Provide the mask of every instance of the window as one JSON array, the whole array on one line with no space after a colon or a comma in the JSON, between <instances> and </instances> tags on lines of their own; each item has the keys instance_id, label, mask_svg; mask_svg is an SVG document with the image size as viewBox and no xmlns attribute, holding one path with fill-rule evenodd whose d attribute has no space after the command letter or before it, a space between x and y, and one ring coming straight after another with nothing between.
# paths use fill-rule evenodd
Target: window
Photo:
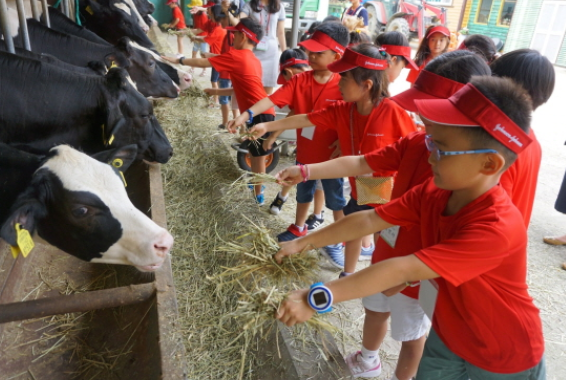
<instances>
[{"instance_id":1,"label":"window","mask_svg":"<svg viewBox=\"0 0 566 380\"><path fill-rule=\"evenodd\" d=\"M502 1L501 6L500 12L497 24L499 26L504 26L508 27L510 25L515 8L516 4L516 0L512 0L514 1Z\"/></svg>"},{"instance_id":2,"label":"window","mask_svg":"<svg viewBox=\"0 0 566 380\"><path fill-rule=\"evenodd\" d=\"M476 19L476 23L481 24L487 24L489 20L492 6L493 0L480 0L477 13Z\"/></svg>"}]
</instances>

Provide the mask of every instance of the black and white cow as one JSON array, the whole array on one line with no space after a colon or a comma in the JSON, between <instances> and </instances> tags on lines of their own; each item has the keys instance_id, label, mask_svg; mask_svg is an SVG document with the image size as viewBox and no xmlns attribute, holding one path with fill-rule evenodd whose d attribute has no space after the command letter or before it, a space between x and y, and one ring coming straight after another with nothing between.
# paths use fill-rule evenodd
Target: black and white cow
<instances>
[{"instance_id":1,"label":"black and white cow","mask_svg":"<svg viewBox=\"0 0 566 380\"><path fill-rule=\"evenodd\" d=\"M172 148L164 132L154 115L151 103L132 86L125 70L118 68L112 69L103 77L76 74L42 62L0 52L0 142L14 144L34 152L47 152L51 147L61 144L69 144L90 154L101 151L108 147L117 147L133 144L137 144L140 158L165 164L172 155Z\"/></svg>"},{"instance_id":2,"label":"black and white cow","mask_svg":"<svg viewBox=\"0 0 566 380\"><path fill-rule=\"evenodd\" d=\"M79 26L55 8L49 7L49 15L52 29L64 33L85 39L92 42L105 45L109 45L109 43L98 36L91 31L83 27ZM185 90L192 85L192 75L189 73L173 66L168 62L163 60L159 54L150 49L144 48L134 43L130 43L133 47L144 51L154 57L159 68L165 72L181 90Z\"/></svg>"},{"instance_id":3,"label":"black and white cow","mask_svg":"<svg viewBox=\"0 0 566 380\"><path fill-rule=\"evenodd\" d=\"M179 88L174 84L169 76L159 68L153 56L143 51L133 48L128 38L124 37L114 46L98 44L89 41L82 38L52 30L33 19L28 19L27 24L32 52L51 54L59 59L71 64L84 67L91 61L103 61L109 68L113 65L127 69L138 90L147 97L163 97L174 98L178 96ZM19 47L23 47L17 35L14 39L14 44Z\"/></svg>"},{"instance_id":4,"label":"black and white cow","mask_svg":"<svg viewBox=\"0 0 566 380\"><path fill-rule=\"evenodd\" d=\"M36 231L40 238L67 253L86 261L102 263L132 265L142 271L154 271L162 265L172 246L173 240L171 235L134 207L127 196L121 177L109 163L117 163L121 170L126 170L136 156L136 146L129 146L99 153L93 158L66 145L55 146L45 157L23 152L0 142L0 209L0 237L11 245L16 246L16 222L32 233Z\"/></svg>"},{"instance_id":5,"label":"black and white cow","mask_svg":"<svg viewBox=\"0 0 566 380\"><path fill-rule=\"evenodd\" d=\"M138 20L131 10L129 6L121 0L99 0L95 1L87 0L79 0L79 10L81 17L84 21L85 27L92 31L110 43L115 44L120 37L126 36L142 46L149 48L154 48L153 44L140 25Z\"/></svg>"}]
</instances>

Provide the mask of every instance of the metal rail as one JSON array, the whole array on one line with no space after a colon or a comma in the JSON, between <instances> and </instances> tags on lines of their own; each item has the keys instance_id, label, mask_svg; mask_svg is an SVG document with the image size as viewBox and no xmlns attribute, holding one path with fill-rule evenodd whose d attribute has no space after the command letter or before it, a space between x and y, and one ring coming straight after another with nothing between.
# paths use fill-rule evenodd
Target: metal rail
<instances>
[{"instance_id":1,"label":"metal rail","mask_svg":"<svg viewBox=\"0 0 566 380\"><path fill-rule=\"evenodd\" d=\"M41 21L37 3L37 0L30 0L30 4L33 18L37 20L37 21Z\"/></svg>"},{"instance_id":2,"label":"metal rail","mask_svg":"<svg viewBox=\"0 0 566 380\"><path fill-rule=\"evenodd\" d=\"M45 22L46 26L50 28L50 21L48 7L47 0L41 0L43 15L44 19L45 17Z\"/></svg>"},{"instance_id":3,"label":"metal rail","mask_svg":"<svg viewBox=\"0 0 566 380\"><path fill-rule=\"evenodd\" d=\"M293 11L293 15L291 33L291 37L290 48L295 48L297 47L298 39L298 31L300 15L300 11L301 1L299 0L294 0Z\"/></svg>"},{"instance_id":4,"label":"metal rail","mask_svg":"<svg viewBox=\"0 0 566 380\"><path fill-rule=\"evenodd\" d=\"M23 0L16 0L17 9L19 21L19 24L22 41L26 50L31 51L31 47L30 43L28 30L27 27L25 10Z\"/></svg>"},{"instance_id":5,"label":"metal rail","mask_svg":"<svg viewBox=\"0 0 566 380\"><path fill-rule=\"evenodd\" d=\"M5 323L27 319L38 318L54 315L77 312L85 312L93 310L110 308L141 303L150 299L155 293L155 287L154 283L145 283L147 284L134 285L75 294L65 296L45 298L31 301L18 302L6 304L0 304L0 323Z\"/></svg>"}]
</instances>

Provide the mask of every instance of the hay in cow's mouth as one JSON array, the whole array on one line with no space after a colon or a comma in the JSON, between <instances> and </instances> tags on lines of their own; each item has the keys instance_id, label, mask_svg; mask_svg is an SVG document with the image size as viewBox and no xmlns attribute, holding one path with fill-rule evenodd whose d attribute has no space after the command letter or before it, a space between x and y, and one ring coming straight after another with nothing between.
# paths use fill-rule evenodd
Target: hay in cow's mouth
<instances>
[{"instance_id":1,"label":"hay in cow's mouth","mask_svg":"<svg viewBox=\"0 0 566 380\"><path fill-rule=\"evenodd\" d=\"M275 307L288 291L309 286L312 282L312 273L318 270L317 254L309 253L289 259L283 270L273 261L263 267L257 263L263 260L268 262L276 251L276 242L263 225L269 224L272 229L285 228L281 220L271 218L257 206L250 190L237 186L238 192L229 186L242 175L229 153L228 143L215 133L219 113L205 108L205 99L197 93L196 98L187 93L175 102L163 102L156 107L155 111L176 152L170 162L162 167L168 226L176 241L171 256L179 308L177 325L187 352L186 362L188 379L253 379L258 364L254 349L257 345L254 339L260 339L266 331L275 326L274 313ZM316 319L312 326L297 326L294 334L300 340L307 340L317 333L315 329L333 329L324 320ZM262 246L249 253L250 244ZM240 240L235 238L248 233L252 234ZM244 250L256 258L243 255ZM270 176L271 183L276 181Z\"/></svg>"}]
</instances>

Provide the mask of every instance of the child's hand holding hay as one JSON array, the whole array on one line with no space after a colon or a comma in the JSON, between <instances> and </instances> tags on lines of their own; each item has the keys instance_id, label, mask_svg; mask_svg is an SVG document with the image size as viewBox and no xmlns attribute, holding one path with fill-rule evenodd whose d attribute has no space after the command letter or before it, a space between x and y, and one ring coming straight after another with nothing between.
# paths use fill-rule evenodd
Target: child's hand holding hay
<instances>
[{"instance_id":1,"label":"child's hand holding hay","mask_svg":"<svg viewBox=\"0 0 566 380\"><path fill-rule=\"evenodd\" d=\"M283 323L290 327L296 324L311 320L315 313L315 310L308 305L307 301L308 289L302 289L300 290L295 290L289 294L276 311L275 318L280 320Z\"/></svg>"},{"instance_id":2,"label":"child's hand holding hay","mask_svg":"<svg viewBox=\"0 0 566 380\"><path fill-rule=\"evenodd\" d=\"M296 165L284 169L277 173L275 177L278 182L279 183L286 186L295 185L299 183L303 182L304 178L298 165Z\"/></svg>"},{"instance_id":3,"label":"child's hand holding hay","mask_svg":"<svg viewBox=\"0 0 566 380\"><path fill-rule=\"evenodd\" d=\"M266 123L258 123L248 130L248 132L250 135L250 139L257 139L259 138L268 132Z\"/></svg>"}]
</instances>

